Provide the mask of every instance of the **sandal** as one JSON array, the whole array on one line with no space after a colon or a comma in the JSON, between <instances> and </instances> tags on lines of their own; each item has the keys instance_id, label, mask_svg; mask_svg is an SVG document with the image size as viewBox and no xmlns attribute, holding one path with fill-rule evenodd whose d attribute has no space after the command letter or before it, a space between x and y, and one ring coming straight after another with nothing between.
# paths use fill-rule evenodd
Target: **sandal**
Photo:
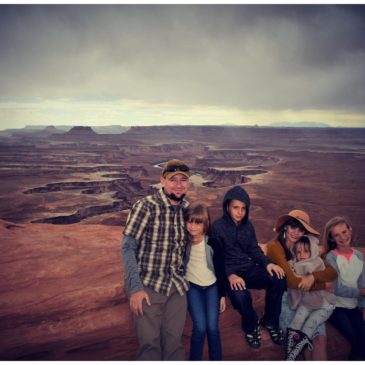
<instances>
[{"instance_id":1,"label":"sandal","mask_svg":"<svg viewBox=\"0 0 365 365\"><path fill-rule=\"evenodd\" d=\"M250 347L255 348L259 348L261 345L261 339L259 322L252 333L245 333L245 336L246 340Z\"/></svg>"},{"instance_id":2,"label":"sandal","mask_svg":"<svg viewBox=\"0 0 365 365\"><path fill-rule=\"evenodd\" d=\"M267 329L270 335L271 339L275 344L280 345L285 345L285 336L282 330L278 327L276 327L268 325L261 323L262 326Z\"/></svg>"}]
</instances>

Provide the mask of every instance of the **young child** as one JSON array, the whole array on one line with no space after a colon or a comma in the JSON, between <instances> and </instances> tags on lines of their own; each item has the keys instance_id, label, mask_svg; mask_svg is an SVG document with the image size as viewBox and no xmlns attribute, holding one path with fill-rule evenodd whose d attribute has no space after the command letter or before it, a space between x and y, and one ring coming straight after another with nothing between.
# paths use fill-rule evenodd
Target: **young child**
<instances>
[{"instance_id":1,"label":"young child","mask_svg":"<svg viewBox=\"0 0 365 365\"><path fill-rule=\"evenodd\" d=\"M222 351L219 327L219 312L223 312L226 307L226 302L225 297L227 289L227 281L224 271L224 265L221 253L216 240L207 237L207 233L210 229L210 218L208 208L202 204L193 204L187 208L185 216L187 230L189 235L190 241L187 247L185 256L186 278L189 281L190 287L187 293L188 307L193 323L190 347L190 360L202 360L204 343L206 335L208 340L209 360L222 360Z\"/></svg>"},{"instance_id":2,"label":"young child","mask_svg":"<svg viewBox=\"0 0 365 365\"><path fill-rule=\"evenodd\" d=\"M338 273L338 277L335 282L334 292L336 297L336 307L329 321L349 340L351 347L350 360L365 360L365 267L363 255L360 251L351 248L353 236L351 222L345 217L336 216L327 222L325 226L324 239L324 244L327 253L326 257L326 261L334 267Z\"/></svg>"},{"instance_id":3,"label":"young child","mask_svg":"<svg viewBox=\"0 0 365 365\"><path fill-rule=\"evenodd\" d=\"M285 341L283 332L279 328L279 319L282 297L286 284L283 270L268 259L258 245L254 228L249 219L250 200L246 191L239 186L235 186L226 193L223 202L223 216L212 224L212 236L218 240L223 250L225 271L229 281L228 294L233 306L241 315L241 326L248 344L253 348L257 348L261 346L260 324L268 330L274 343L283 345ZM249 289L266 289L265 304L265 313L260 322L252 304L252 300Z\"/></svg>"},{"instance_id":4,"label":"young child","mask_svg":"<svg viewBox=\"0 0 365 365\"><path fill-rule=\"evenodd\" d=\"M318 327L328 319L334 310L335 296L325 290L307 291L292 288L288 288L288 300L291 309L296 310L295 315L288 327L287 332L287 343L286 356L285 360L295 360L308 344L311 349L311 341ZM302 276L310 274L316 271L324 271L325 265L319 254L319 240L313 235L308 236L303 236L294 244L293 249L294 259L289 261L293 270L297 276Z\"/></svg>"}]
</instances>

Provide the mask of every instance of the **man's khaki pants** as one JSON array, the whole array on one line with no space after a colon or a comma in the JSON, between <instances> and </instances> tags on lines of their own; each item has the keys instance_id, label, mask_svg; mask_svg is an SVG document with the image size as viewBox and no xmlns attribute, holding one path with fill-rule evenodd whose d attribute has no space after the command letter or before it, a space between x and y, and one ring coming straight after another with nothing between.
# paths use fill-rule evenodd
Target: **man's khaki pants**
<instances>
[{"instance_id":1,"label":"man's khaki pants","mask_svg":"<svg viewBox=\"0 0 365 365\"><path fill-rule=\"evenodd\" d=\"M149 295L151 306L148 306L145 300L143 302L143 316L138 316L134 315L134 318L139 345L137 360L184 360L185 352L182 343L182 337L186 316L187 307L186 294L181 296L173 284L169 297L162 295L146 287L143 288Z\"/></svg>"}]
</instances>

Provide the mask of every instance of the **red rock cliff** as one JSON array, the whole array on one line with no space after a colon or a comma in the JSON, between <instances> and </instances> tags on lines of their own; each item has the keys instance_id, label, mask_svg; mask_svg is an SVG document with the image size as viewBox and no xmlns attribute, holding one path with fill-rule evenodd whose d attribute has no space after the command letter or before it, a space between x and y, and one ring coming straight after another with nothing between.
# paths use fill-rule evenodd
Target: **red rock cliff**
<instances>
[{"instance_id":1,"label":"red rock cliff","mask_svg":"<svg viewBox=\"0 0 365 365\"><path fill-rule=\"evenodd\" d=\"M0 360L26 360L30 359L45 360L133 360L137 345L128 304L123 289L123 271L120 262L120 252L122 231L121 227L109 227L98 225L75 224L66 226L35 224L16 225L0 219L0 233L2 244L2 250L0 255L1 273L0 289L1 293L0 312ZM285 349L272 344L267 333L262 331L263 345L261 349L255 350L248 348L241 333L239 316L229 305L228 309L221 317L220 322L225 360L282 360ZM349 349L345 340L333 329L329 327L329 357L333 360L344 360ZM188 353L191 322L188 316L183 339L186 351ZM255 305L260 313L263 308L263 292L254 292Z\"/></svg>"}]
</instances>

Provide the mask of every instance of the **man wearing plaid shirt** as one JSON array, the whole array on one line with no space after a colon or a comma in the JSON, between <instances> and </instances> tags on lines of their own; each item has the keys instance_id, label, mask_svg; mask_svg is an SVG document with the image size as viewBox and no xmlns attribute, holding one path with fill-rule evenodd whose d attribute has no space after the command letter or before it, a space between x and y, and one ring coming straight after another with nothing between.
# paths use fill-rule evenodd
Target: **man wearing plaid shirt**
<instances>
[{"instance_id":1,"label":"man wearing plaid shirt","mask_svg":"<svg viewBox=\"0 0 365 365\"><path fill-rule=\"evenodd\" d=\"M130 307L134 317L139 345L137 360L184 360L184 350L181 339L186 317L186 292L188 288L188 284L184 277L183 257L187 239L183 214L188 203L184 198L189 186L190 170L183 160L170 160L164 166L160 180L162 187L156 194L146 197L138 201L133 205L126 224L122 246L122 259L125 270L125 288L130 301Z\"/></svg>"}]
</instances>

